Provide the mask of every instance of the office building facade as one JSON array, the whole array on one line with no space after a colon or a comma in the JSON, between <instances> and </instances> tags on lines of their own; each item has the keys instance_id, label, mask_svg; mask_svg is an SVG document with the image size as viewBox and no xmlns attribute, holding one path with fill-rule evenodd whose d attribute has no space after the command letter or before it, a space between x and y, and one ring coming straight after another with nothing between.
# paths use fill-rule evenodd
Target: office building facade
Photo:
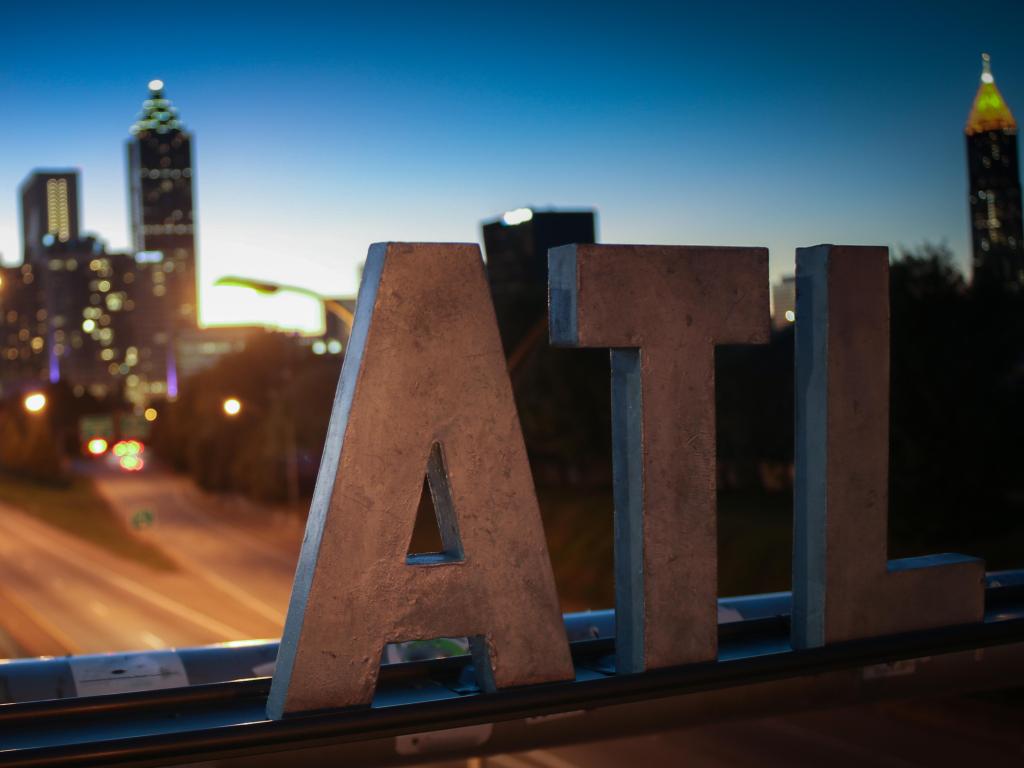
<instances>
[{"instance_id":1,"label":"office building facade","mask_svg":"<svg viewBox=\"0 0 1024 768\"><path fill-rule=\"evenodd\" d=\"M995 83L988 55L984 54L981 79L965 129L967 149L969 180L969 200L973 253L973 283L978 288L997 286L1018 290L1024 287L1024 236L1022 232L1021 189L1019 172L1016 121Z\"/></svg>"},{"instance_id":2,"label":"office building facade","mask_svg":"<svg viewBox=\"0 0 1024 768\"><path fill-rule=\"evenodd\" d=\"M127 169L132 242L135 252L153 254L149 261L155 260L158 253L163 275L157 293L166 297L168 333L197 327L195 218L194 214L192 137L184 128L173 105L164 95L162 81L150 81L150 96L143 103L142 113L131 128L131 137L127 143Z\"/></svg>"},{"instance_id":3,"label":"office building facade","mask_svg":"<svg viewBox=\"0 0 1024 768\"><path fill-rule=\"evenodd\" d=\"M54 243L68 243L79 239L79 214L78 171L73 169L41 170L34 171L24 180L19 189L20 210L22 227L23 263L30 264L40 259L44 248Z\"/></svg>"},{"instance_id":4,"label":"office building facade","mask_svg":"<svg viewBox=\"0 0 1024 768\"><path fill-rule=\"evenodd\" d=\"M573 243L595 243L595 215L593 211L536 211L521 207L483 225L483 235L487 264L487 273L505 352L507 357L547 315L547 253L550 248Z\"/></svg>"}]
</instances>

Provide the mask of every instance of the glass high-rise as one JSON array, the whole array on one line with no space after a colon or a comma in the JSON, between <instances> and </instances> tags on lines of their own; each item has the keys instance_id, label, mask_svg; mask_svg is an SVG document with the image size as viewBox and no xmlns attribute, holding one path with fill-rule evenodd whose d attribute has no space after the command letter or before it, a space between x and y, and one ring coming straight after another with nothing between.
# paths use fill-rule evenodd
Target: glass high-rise
<instances>
[{"instance_id":1,"label":"glass high-rise","mask_svg":"<svg viewBox=\"0 0 1024 768\"><path fill-rule=\"evenodd\" d=\"M68 243L79 239L78 171L74 169L35 170L24 180L19 189L21 210L23 263L30 264L45 259L44 252L47 247L55 243Z\"/></svg>"},{"instance_id":2,"label":"glass high-rise","mask_svg":"<svg viewBox=\"0 0 1024 768\"><path fill-rule=\"evenodd\" d=\"M155 297L164 299L168 336L173 337L175 330L196 327L197 318L195 221L193 202L193 172L192 138L179 119L177 111L165 96L163 81L155 80L149 83L150 95L143 103L142 112L131 129L132 136L127 143L127 161L133 250L152 254L162 266L156 270L164 275L154 286Z\"/></svg>"},{"instance_id":3,"label":"glass high-rise","mask_svg":"<svg viewBox=\"0 0 1024 768\"><path fill-rule=\"evenodd\" d=\"M502 340L507 355L511 355L516 348L547 316L548 264L548 249L566 244L595 242L595 215L593 211L535 211L529 208L520 208L506 213L501 217L483 224L483 237L487 262L487 273Z\"/></svg>"},{"instance_id":4,"label":"glass high-rise","mask_svg":"<svg viewBox=\"0 0 1024 768\"><path fill-rule=\"evenodd\" d=\"M1022 233L1021 190L1018 161L1017 125L1009 108L995 84L988 55L984 53L981 80L965 129L968 159L970 212L973 252L973 281L976 287L999 286L1015 289L1024 288L1024 237Z\"/></svg>"}]
</instances>

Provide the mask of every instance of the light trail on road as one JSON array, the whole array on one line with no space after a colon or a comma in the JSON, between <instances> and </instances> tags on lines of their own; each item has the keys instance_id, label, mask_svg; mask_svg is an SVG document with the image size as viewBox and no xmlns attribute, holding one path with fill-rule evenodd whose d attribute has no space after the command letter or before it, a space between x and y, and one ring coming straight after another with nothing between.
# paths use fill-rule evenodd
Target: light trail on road
<instances>
[{"instance_id":1,"label":"light trail on road","mask_svg":"<svg viewBox=\"0 0 1024 768\"><path fill-rule=\"evenodd\" d=\"M295 514L288 514L235 497L220 497L200 491L186 478L176 476L152 466L137 475L126 475L94 463L88 467L99 492L118 512L128 526L138 510L145 509L153 513L154 525L136 534L162 548L187 571L206 580L213 586L274 624L279 630L283 625L305 522Z\"/></svg>"},{"instance_id":2,"label":"light trail on road","mask_svg":"<svg viewBox=\"0 0 1024 768\"><path fill-rule=\"evenodd\" d=\"M152 648L166 645L181 646L278 635L280 625L239 604L235 595L217 588L199 575L183 570L179 572L157 571L140 564L127 561L12 508L0 505L0 585L42 633L69 652L84 653ZM23 650L30 655L52 651L29 647Z\"/></svg>"}]
</instances>

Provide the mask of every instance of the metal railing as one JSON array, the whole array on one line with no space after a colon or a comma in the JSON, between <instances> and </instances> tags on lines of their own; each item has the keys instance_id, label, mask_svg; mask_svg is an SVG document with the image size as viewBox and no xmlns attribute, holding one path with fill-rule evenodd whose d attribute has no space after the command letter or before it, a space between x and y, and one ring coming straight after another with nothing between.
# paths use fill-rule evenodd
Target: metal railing
<instances>
[{"instance_id":1,"label":"metal railing","mask_svg":"<svg viewBox=\"0 0 1024 768\"><path fill-rule=\"evenodd\" d=\"M478 690L468 654L420 661L383 662L373 707L319 712L272 721L264 713L277 642L253 642L134 654L14 660L0 666L0 763L15 765L174 764L215 758L220 766L235 757L289 750L280 760L295 764L295 749L318 760L348 758L363 764L393 764L523 749L660 729L724 718L846 704L886 697L982 690L1024 683L1024 569L987 575L985 622L794 651L789 643L789 593L728 598L719 601L719 661L628 675L615 674L613 610L566 614L565 623L576 671L575 681L485 693ZM183 685L139 691L140 679L126 675L132 668L153 671L144 661L170 654L178 664L165 664ZM78 690L99 684L109 694L81 696ZM83 681L76 669L91 660L94 677Z\"/></svg>"}]
</instances>

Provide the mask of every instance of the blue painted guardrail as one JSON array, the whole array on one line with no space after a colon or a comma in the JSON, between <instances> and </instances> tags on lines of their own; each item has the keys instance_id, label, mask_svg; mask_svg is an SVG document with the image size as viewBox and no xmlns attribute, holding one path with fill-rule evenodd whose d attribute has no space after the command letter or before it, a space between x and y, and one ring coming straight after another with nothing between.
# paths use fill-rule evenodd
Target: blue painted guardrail
<instances>
[{"instance_id":1,"label":"blue painted guardrail","mask_svg":"<svg viewBox=\"0 0 1024 768\"><path fill-rule=\"evenodd\" d=\"M761 703L775 711L793 703L859 701L869 694L865 680L882 690L965 690L1024 682L1024 569L987 574L985 622L794 651L789 644L789 592L721 599L719 603L719 661L629 675L615 674L613 610L566 614L565 623L576 671L575 681L484 694L477 689L470 658L455 641L393 645L385 650L375 701L370 708L319 712L272 721L263 713L278 643L258 641L150 652L13 660L0 664L0 763L16 765L164 764L304 748L327 744L345 746L367 764L402 762L394 739L423 732L482 733L471 727L486 723L488 740L447 747L448 756L498 749L527 748L561 738L609 738L631 710L644 715L631 729L675 722L686 710L685 701L729 689L748 690L733 703L741 708L761 699L748 691L783 682L787 686ZM700 706L706 713L729 709L720 698ZM558 729L538 727L554 717ZM425 758L406 749L406 761ZM926 658L932 663L918 666L906 661ZM602 719L601 712L616 712L616 720ZM556 718L575 717L572 728Z\"/></svg>"}]
</instances>

